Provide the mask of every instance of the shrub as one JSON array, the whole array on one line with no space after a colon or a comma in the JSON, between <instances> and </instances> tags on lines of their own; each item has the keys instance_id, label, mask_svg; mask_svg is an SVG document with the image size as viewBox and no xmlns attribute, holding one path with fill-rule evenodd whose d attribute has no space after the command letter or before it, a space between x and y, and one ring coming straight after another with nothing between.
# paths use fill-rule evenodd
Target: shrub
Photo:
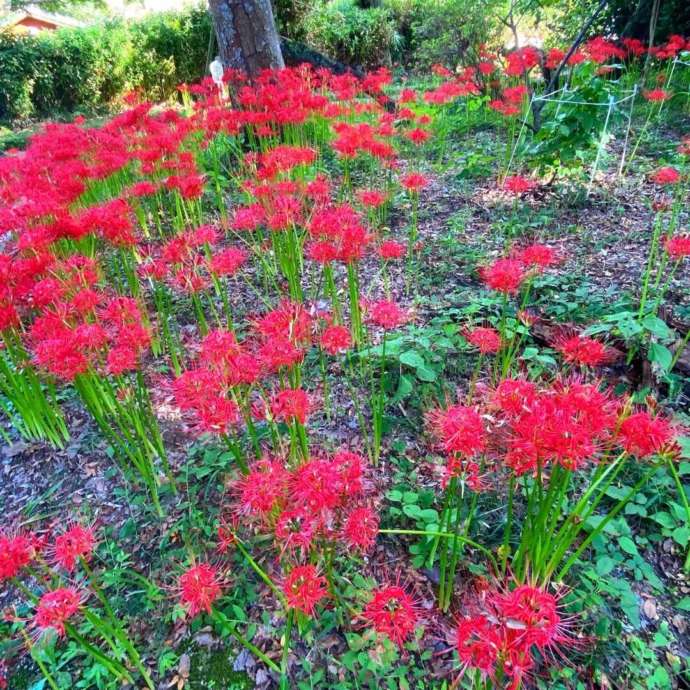
<instances>
[{"instance_id":1,"label":"shrub","mask_svg":"<svg viewBox=\"0 0 690 690\"><path fill-rule=\"evenodd\" d=\"M203 76L209 51L209 39L211 35L212 26L209 14L204 7L199 6L184 13L165 12L153 15L145 20L130 24L130 36L137 49L129 66L130 81L143 89L148 96L157 100L165 99L175 92L178 84L198 81Z\"/></svg>"},{"instance_id":2,"label":"shrub","mask_svg":"<svg viewBox=\"0 0 690 690\"><path fill-rule=\"evenodd\" d=\"M134 87L140 87L150 99L163 100L174 94L179 83L198 81L205 71L211 28L210 17L202 6L180 13L165 13L153 15L141 21L129 23L117 20L84 28L60 30L35 36L19 37L0 32L0 120L10 120L49 115L58 112L91 111L103 109L117 100Z\"/></svg>"},{"instance_id":3,"label":"shrub","mask_svg":"<svg viewBox=\"0 0 690 690\"><path fill-rule=\"evenodd\" d=\"M351 0L338 0L334 2L325 2L321 0L316 2L304 19L303 24L307 43L335 60L351 65L361 66L367 68L390 64L397 37L392 16L386 8L377 7L365 9L360 8Z\"/></svg>"},{"instance_id":4,"label":"shrub","mask_svg":"<svg viewBox=\"0 0 690 690\"><path fill-rule=\"evenodd\" d=\"M495 20L497 4L496 0L484 0L480 11L477 7L476 0L387 0L393 5L397 5L399 14L409 25L407 31L409 36L406 54L408 63L418 69L426 70L436 62L453 67L462 61L468 49L486 41L492 32Z\"/></svg>"}]
</instances>

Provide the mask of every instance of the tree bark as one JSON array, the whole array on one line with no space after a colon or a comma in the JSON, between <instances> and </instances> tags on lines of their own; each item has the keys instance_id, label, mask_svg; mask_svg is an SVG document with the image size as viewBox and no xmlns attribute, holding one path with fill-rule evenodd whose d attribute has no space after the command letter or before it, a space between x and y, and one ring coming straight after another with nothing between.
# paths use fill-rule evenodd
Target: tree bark
<instances>
[{"instance_id":1,"label":"tree bark","mask_svg":"<svg viewBox=\"0 0 690 690\"><path fill-rule=\"evenodd\" d=\"M209 0L209 10L212 17L218 44L219 54L224 67L237 69L246 73L250 78L254 78L264 69L277 69L285 67L270 0Z\"/></svg>"}]
</instances>

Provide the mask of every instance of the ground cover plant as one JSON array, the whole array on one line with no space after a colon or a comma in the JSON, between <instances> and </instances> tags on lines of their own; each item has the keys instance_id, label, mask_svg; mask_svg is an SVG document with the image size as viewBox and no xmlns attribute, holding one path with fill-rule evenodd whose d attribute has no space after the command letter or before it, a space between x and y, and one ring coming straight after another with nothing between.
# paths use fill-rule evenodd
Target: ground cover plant
<instances>
[{"instance_id":1,"label":"ground cover plant","mask_svg":"<svg viewBox=\"0 0 690 690\"><path fill-rule=\"evenodd\" d=\"M522 48L500 56L478 47L478 60L457 73L439 64L427 78L402 84L383 68L362 77L303 67L264 73L252 83L236 72L181 88L179 108L138 101L100 126L49 123L21 150L0 159L0 273L0 383L4 438L0 578L3 588L0 686L19 688L215 687L344 688L687 688L690 535L688 415L688 195L688 41L678 36L650 50L636 42L597 37L572 50ZM560 71L555 84L543 78L547 69Z\"/></svg>"}]
</instances>

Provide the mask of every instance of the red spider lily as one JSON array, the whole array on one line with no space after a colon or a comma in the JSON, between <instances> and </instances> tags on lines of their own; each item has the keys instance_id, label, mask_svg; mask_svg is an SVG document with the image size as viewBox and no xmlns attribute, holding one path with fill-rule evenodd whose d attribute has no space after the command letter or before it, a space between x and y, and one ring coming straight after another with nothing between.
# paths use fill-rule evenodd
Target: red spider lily
<instances>
[{"instance_id":1,"label":"red spider lily","mask_svg":"<svg viewBox=\"0 0 690 690\"><path fill-rule=\"evenodd\" d=\"M179 597L181 605L185 608L189 617L194 617L202 612L211 613L213 603L222 595L222 584L217 568L207 563L200 563L191 567L180 576L178 582Z\"/></svg>"},{"instance_id":2,"label":"red spider lily","mask_svg":"<svg viewBox=\"0 0 690 690\"><path fill-rule=\"evenodd\" d=\"M323 576L319 575L314 565L303 565L293 568L286 578L282 587L288 606L298 610L309 616L313 616L317 606L328 594L326 580Z\"/></svg>"},{"instance_id":3,"label":"red spider lily","mask_svg":"<svg viewBox=\"0 0 690 690\"><path fill-rule=\"evenodd\" d=\"M504 590L492 588L482 596L482 600L478 605L483 611L459 621L456 634L456 647L463 674L469 669L477 669L484 679L489 678L494 679L500 671L505 679L511 681L507 688L518 689L526 673L533 668L537 660L533 649L539 650L542 659L547 650L559 651L562 646L572 646L576 641L566 632L570 621L563 616L559 595L550 594L545 588L527 584Z\"/></svg>"},{"instance_id":4,"label":"red spider lily","mask_svg":"<svg viewBox=\"0 0 690 690\"><path fill-rule=\"evenodd\" d=\"M661 186L666 186L675 184L679 182L681 178L680 172L674 168L669 166L667 167L662 167L649 177L653 182Z\"/></svg>"},{"instance_id":5,"label":"red spider lily","mask_svg":"<svg viewBox=\"0 0 690 690\"><path fill-rule=\"evenodd\" d=\"M465 458L471 458L483 452L487 444L487 435L483 420L476 409L459 405L454 405L447 408L433 410L427 414L427 421L433 434L441 443L443 450L447 453L460 455Z\"/></svg>"},{"instance_id":6,"label":"red spider lily","mask_svg":"<svg viewBox=\"0 0 690 690\"><path fill-rule=\"evenodd\" d=\"M281 552L286 551L292 552L298 550L305 555L311 546L316 534L317 524L312 516L302 509L298 508L281 512L276 519L274 531L277 544L280 546Z\"/></svg>"},{"instance_id":7,"label":"red spider lily","mask_svg":"<svg viewBox=\"0 0 690 690\"><path fill-rule=\"evenodd\" d=\"M480 276L485 283L490 289L507 294L512 294L518 291L527 276L522 262L515 259L505 258L497 260L491 265L480 268Z\"/></svg>"},{"instance_id":8,"label":"red spider lily","mask_svg":"<svg viewBox=\"0 0 690 690\"><path fill-rule=\"evenodd\" d=\"M343 539L348 546L359 550L365 552L369 551L375 543L379 527L379 520L378 516L374 510L366 506L361 506L351 511L346 517L342 532Z\"/></svg>"},{"instance_id":9,"label":"red spider lily","mask_svg":"<svg viewBox=\"0 0 690 690\"><path fill-rule=\"evenodd\" d=\"M660 88L657 88L649 90L643 90L643 97L647 100L653 102L662 102L667 100L671 95L668 91Z\"/></svg>"},{"instance_id":10,"label":"red spider lily","mask_svg":"<svg viewBox=\"0 0 690 690\"><path fill-rule=\"evenodd\" d=\"M139 197L152 196L158 191L159 187L153 183L149 181L142 181L134 184L130 187L128 191L132 196Z\"/></svg>"},{"instance_id":11,"label":"red spider lily","mask_svg":"<svg viewBox=\"0 0 690 690\"><path fill-rule=\"evenodd\" d=\"M424 143L429 139L431 135L428 131L421 128L414 128L405 133L405 137L415 144L420 145Z\"/></svg>"},{"instance_id":12,"label":"red spider lily","mask_svg":"<svg viewBox=\"0 0 690 690\"><path fill-rule=\"evenodd\" d=\"M498 112L506 117L513 117L519 115L521 111L521 107L518 105L510 103L501 99L492 99L489 103L489 107L497 112Z\"/></svg>"},{"instance_id":13,"label":"red spider lily","mask_svg":"<svg viewBox=\"0 0 690 690\"><path fill-rule=\"evenodd\" d=\"M448 68L443 65L439 63L436 63L431 66L431 71L434 75L442 77L452 77L452 72Z\"/></svg>"},{"instance_id":14,"label":"red spider lily","mask_svg":"<svg viewBox=\"0 0 690 690\"><path fill-rule=\"evenodd\" d=\"M378 253L381 258L385 260L397 260L403 258L407 251L406 246L402 243L397 242L393 240L386 240L379 245Z\"/></svg>"},{"instance_id":15,"label":"red spider lily","mask_svg":"<svg viewBox=\"0 0 690 690\"><path fill-rule=\"evenodd\" d=\"M310 402L308 394L303 389L286 389L278 392L271 401L271 412L275 419L290 423L296 421L303 425L306 423L310 410Z\"/></svg>"},{"instance_id":16,"label":"red spider lily","mask_svg":"<svg viewBox=\"0 0 690 690\"><path fill-rule=\"evenodd\" d=\"M385 204L388 199L388 195L383 192L376 190L360 190L357 195L359 200L362 205L371 208L378 208Z\"/></svg>"},{"instance_id":17,"label":"red spider lily","mask_svg":"<svg viewBox=\"0 0 690 690\"><path fill-rule=\"evenodd\" d=\"M509 76L521 76L539 64L540 60L540 54L538 50L531 46L527 46L514 50L506 56L507 65L504 73Z\"/></svg>"},{"instance_id":18,"label":"red spider lily","mask_svg":"<svg viewBox=\"0 0 690 690\"><path fill-rule=\"evenodd\" d=\"M503 182L502 188L511 194L518 195L525 193L531 190L535 187L535 183L531 180L521 175L513 175L505 178Z\"/></svg>"},{"instance_id":19,"label":"red spider lily","mask_svg":"<svg viewBox=\"0 0 690 690\"><path fill-rule=\"evenodd\" d=\"M332 464L337 468L337 481L338 489L342 497L352 498L356 497L362 493L364 489L364 473L366 464L366 460L359 454L348 450L341 449L334 454L332 458Z\"/></svg>"},{"instance_id":20,"label":"red spider lily","mask_svg":"<svg viewBox=\"0 0 690 690\"><path fill-rule=\"evenodd\" d=\"M188 232L188 238L190 246L194 247L198 247L206 245L213 245L217 243L219 239L219 234L217 229L210 225L202 225Z\"/></svg>"},{"instance_id":21,"label":"red spider lily","mask_svg":"<svg viewBox=\"0 0 690 690\"><path fill-rule=\"evenodd\" d=\"M201 432L224 434L228 432L229 428L241 422L241 415L237 404L227 397L227 393L223 388L226 384L217 372L207 369L191 369L183 373L173 381L172 387L176 402L182 410L192 412Z\"/></svg>"},{"instance_id":22,"label":"red spider lily","mask_svg":"<svg viewBox=\"0 0 690 690\"><path fill-rule=\"evenodd\" d=\"M209 331L202 341L200 347L200 363L219 376L218 384L223 384L231 387L241 384L250 384L258 378L260 366L257 359L245 351L243 346L238 343L236 337L232 332L220 329Z\"/></svg>"},{"instance_id":23,"label":"red spider lily","mask_svg":"<svg viewBox=\"0 0 690 690\"><path fill-rule=\"evenodd\" d=\"M456 648L462 668L462 674L469 668L479 670L483 678L494 676L501 646L501 636L495 625L484 615L477 615L459 621L456 632Z\"/></svg>"},{"instance_id":24,"label":"red spider lily","mask_svg":"<svg viewBox=\"0 0 690 690\"><path fill-rule=\"evenodd\" d=\"M367 304L368 319L372 324L387 330L398 328L409 320L409 313L401 308L394 302L386 300L381 300Z\"/></svg>"},{"instance_id":25,"label":"red spider lily","mask_svg":"<svg viewBox=\"0 0 690 690\"><path fill-rule=\"evenodd\" d=\"M339 256L338 247L331 242L325 241L320 241L318 242L312 242L307 245L306 252L306 256L312 260L322 264L329 264L337 260Z\"/></svg>"},{"instance_id":26,"label":"red spider lily","mask_svg":"<svg viewBox=\"0 0 690 690\"><path fill-rule=\"evenodd\" d=\"M490 394L490 403L503 413L510 416L517 415L530 409L537 397L538 391L535 383L522 379L502 379Z\"/></svg>"},{"instance_id":27,"label":"red spider lily","mask_svg":"<svg viewBox=\"0 0 690 690\"><path fill-rule=\"evenodd\" d=\"M401 90L399 98L399 103L413 103L417 101L418 97L417 93L413 89L405 88Z\"/></svg>"},{"instance_id":28,"label":"red spider lily","mask_svg":"<svg viewBox=\"0 0 690 690\"><path fill-rule=\"evenodd\" d=\"M610 41L600 36L590 39L585 45L584 48L591 60L600 64L612 59L623 59L625 56L625 51Z\"/></svg>"},{"instance_id":29,"label":"red spider lily","mask_svg":"<svg viewBox=\"0 0 690 690\"><path fill-rule=\"evenodd\" d=\"M505 88L502 93L502 97L506 102L514 104L521 104L529 92L525 85L517 85L519 86Z\"/></svg>"},{"instance_id":30,"label":"red spider lily","mask_svg":"<svg viewBox=\"0 0 690 690\"><path fill-rule=\"evenodd\" d=\"M83 608L84 594L75 588L71 587L64 587L44 593L39 600L33 620L33 624L40 630L53 629L60 638L66 634L65 625Z\"/></svg>"},{"instance_id":31,"label":"red spider lily","mask_svg":"<svg viewBox=\"0 0 690 690\"><path fill-rule=\"evenodd\" d=\"M217 537L217 545L216 549L218 553L225 554L233 546L237 543L237 538L236 534L237 530L235 524L223 521L218 527L216 535Z\"/></svg>"},{"instance_id":32,"label":"red spider lily","mask_svg":"<svg viewBox=\"0 0 690 690\"><path fill-rule=\"evenodd\" d=\"M562 262L562 258L554 248L543 244L535 243L521 249L515 253L514 258L521 262L528 268L542 270L557 265Z\"/></svg>"},{"instance_id":33,"label":"red spider lily","mask_svg":"<svg viewBox=\"0 0 690 690\"><path fill-rule=\"evenodd\" d=\"M236 496L240 513L251 516L267 517L284 497L290 477L281 460L265 457L250 467L250 472L235 482L233 486L233 491Z\"/></svg>"},{"instance_id":34,"label":"red spider lily","mask_svg":"<svg viewBox=\"0 0 690 690\"><path fill-rule=\"evenodd\" d=\"M253 231L266 222L266 212L261 204L256 203L249 206L237 208L234 213L231 223L233 229L239 231Z\"/></svg>"},{"instance_id":35,"label":"red spider lily","mask_svg":"<svg viewBox=\"0 0 690 690\"><path fill-rule=\"evenodd\" d=\"M278 307L256 320L255 325L256 329L261 336L267 339L278 338L284 338L296 343L305 343L310 341L313 324L309 314L303 305L287 300L282 300Z\"/></svg>"},{"instance_id":36,"label":"red spider lily","mask_svg":"<svg viewBox=\"0 0 690 690\"><path fill-rule=\"evenodd\" d=\"M20 533L14 534L4 533L0 533L0 582L13 578L19 574L33 559L37 551L37 538L32 533Z\"/></svg>"},{"instance_id":37,"label":"red spider lily","mask_svg":"<svg viewBox=\"0 0 690 690\"><path fill-rule=\"evenodd\" d=\"M570 334L563 332L554 338L553 347L561 353L566 362L587 367L598 367L613 362L618 358L619 354L616 350L595 339L577 334Z\"/></svg>"},{"instance_id":38,"label":"red spider lily","mask_svg":"<svg viewBox=\"0 0 690 690\"><path fill-rule=\"evenodd\" d=\"M261 345L258 352L259 361L266 370L272 372L278 371L284 367L289 367L301 363L305 355L305 350L295 346L293 342L287 338L283 337L276 337Z\"/></svg>"},{"instance_id":39,"label":"red spider lily","mask_svg":"<svg viewBox=\"0 0 690 690\"><path fill-rule=\"evenodd\" d=\"M74 571L78 562L82 559L89 561L96 547L96 539L94 531L91 527L75 524L56 537L52 550L53 556L55 563L66 570L70 573Z\"/></svg>"},{"instance_id":40,"label":"red spider lily","mask_svg":"<svg viewBox=\"0 0 690 690\"><path fill-rule=\"evenodd\" d=\"M243 250L238 248L229 247L213 255L208 263L208 268L211 273L218 276L233 276L246 261L248 257L247 253Z\"/></svg>"},{"instance_id":41,"label":"red spider lily","mask_svg":"<svg viewBox=\"0 0 690 690\"><path fill-rule=\"evenodd\" d=\"M669 420L659 416L653 416L644 410L630 415L621 423L618 432L618 439L622 447L630 454L642 459L658 454L663 453L671 448L675 442L676 434Z\"/></svg>"},{"instance_id":42,"label":"red spider lily","mask_svg":"<svg viewBox=\"0 0 690 690\"><path fill-rule=\"evenodd\" d=\"M326 178L320 175L306 184L305 195L315 204L319 205L324 204L329 200L331 191L330 181Z\"/></svg>"},{"instance_id":43,"label":"red spider lily","mask_svg":"<svg viewBox=\"0 0 690 690\"><path fill-rule=\"evenodd\" d=\"M401 179L401 185L411 193L417 193L429 184L429 179L421 173L415 172L410 172Z\"/></svg>"},{"instance_id":44,"label":"red spider lily","mask_svg":"<svg viewBox=\"0 0 690 690\"><path fill-rule=\"evenodd\" d=\"M676 261L680 261L690 256L690 235L677 235L666 240L665 245L666 251L671 258Z\"/></svg>"},{"instance_id":45,"label":"red spider lily","mask_svg":"<svg viewBox=\"0 0 690 690\"><path fill-rule=\"evenodd\" d=\"M314 162L317 158L317 154L316 150L310 148L285 145L279 145L265 152L260 155L260 167L258 171L259 177L263 179L276 177L278 174L287 172L298 166L308 165Z\"/></svg>"},{"instance_id":46,"label":"red spider lily","mask_svg":"<svg viewBox=\"0 0 690 690\"><path fill-rule=\"evenodd\" d=\"M340 325L333 325L325 328L320 338L320 344L321 348L330 354L334 355L347 350L352 346L352 338L348 328Z\"/></svg>"},{"instance_id":47,"label":"red spider lily","mask_svg":"<svg viewBox=\"0 0 690 690\"><path fill-rule=\"evenodd\" d=\"M543 651L565 640L561 628L561 616L559 612L559 603L557 597L543 589L527 584L523 584L505 594L495 595L492 603L506 621L506 625L513 633L510 641L513 646L521 646L529 648L533 645Z\"/></svg>"},{"instance_id":48,"label":"red spider lily","mask_svg":"<svg viewBox=\"0 0 690 690\"><path fill-rule=\"evenodd\" d=\"M641 56L647 51L646 46L641 40L633 38L622 38L621 42L626 49L628 53L637 56Z\"/></svg>"},{"instance_id":49,"label":"red spider lily","mask_svg":"<svg viewBox=\"0 0 690 690\"><path fill-rule=\"evenodd\" d=\"M489 354L498 352L502 348L502 343L500 335L495 329L487 327L476 327L472 329L465 329L462 334L468 342L478 349L483 354Z\"/></svg>"},{"instance_id":50,"label":"red spider lily","mask_svg":"<svg viewBox=\"0 0 690 690\"><path fill-rule=\"evenodd\" d=\"M418 605L412 597L401 587L397 585L388 585L374 591L371 599L362 613L363 618L371 624L376 632L385 636L400 647L412 636L420 621Z\"/></svg>"},{"instance_id":51,"label":"red spider lily","mask_svg":"<svg viewBox=\"0 0 690 690\"><path fill-rule=\"evenodd\" d=\"M595 460L603 444L609 441L617 421L617 404L591 384L570 384L541 390L527 408L512 419L506 443L505 464L519 475L535 471L551 462L559 464L567 469L576 470L582 467L586 462Z\"/></svg>"},{"instance_id":52,"label":"red spider lily","mask_svg":"<svg viewBox=\"0 0 690 690\"><path fill-rule=\"evenodd\" d=\"M545 66L549 69L555 69L559 66L566 54L564 51L557 48L551 48L547 53L545 62Z\"/></svg>"},{"instance_id":53,"label":"red spider lily","mask_svg":"<svg viewBox=\"0 0 690 690\"><path fill-rule=\"evenodd\" d=\"M290 479L291 500L298 505L303 505L314 515L325 515L340 506L342 499L342 488L339 481L340 477L339 469L337 464L326 459L312 459L296 469Z\"/></svg>"}]
</instances>

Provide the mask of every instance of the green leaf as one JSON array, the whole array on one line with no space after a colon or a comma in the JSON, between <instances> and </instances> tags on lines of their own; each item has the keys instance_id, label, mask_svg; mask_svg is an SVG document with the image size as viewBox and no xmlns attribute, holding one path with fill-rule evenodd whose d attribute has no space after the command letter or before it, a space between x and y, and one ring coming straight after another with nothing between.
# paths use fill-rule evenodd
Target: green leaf
<instances>
[{"instance_id":1,"label":"green leaf","mask_svg":"<svg viewBox=\"0 0 690 690\"><path fill-rule=\"evenodd\" d=\"M409 517L415 519L419 519L421 514L422 510L418 505L414 504L407 504L403 506L403 513Z\"/></svg>"},{"instance_id":2,"label":"green leaf","mask_svg":"<svg viewBox=\"0 0 690 690\"><path fill-rule=\"evenodd\" d=\"M426 363L423 357L414 351L406 351L400 355L399 359L401 363L415 369L426 366Z\"/></svg>"},{"instance_id":3,"label":"green leaf","mask_svg":"<svg viewBox=\"0 0 690 690\"><path fill-rule=\"evenodd\" d=\"M622 550L627 554L632 555L639 556L638 550L634 542L630 537L623 536L619 538L619 545Z\"/></svg>"},{"instance_id":4,"label":"green leaf","mask_svg":"<svg viewBox=\"0 0 690 690\"><path fill-rule=\"evenodd\" d=\"M617 563L611 557L607 556L602 556L597 560L596 565L596 570L598 574L602 576L607 575L613 570Z\"/></svg>"},{"instance_id":5,"label":"green leaf","mask_svg":"<svg viewBox=\"0 0 690 690\"><path fill-rule=\"evenodd\" d=\"M650 518L662 526L670 529L676 524L671 514L665 511L661 511L652 515Z\"/></svg>"},{"instance_id":6,"label":"green leaf","mask_svg":"<svg viewBox=\"0 0 690 690\"><path fill-rule=\"evenodd\" d=\"M673 354L668 348L658 343L651 343L649 347L648 358L650 362L658 364L661 369L665 372L669 371L673 360Z\"/></svg>"},{"instance_id":7,"label":"green leaf","mask_svg":"<svg viewBox=\"0 0 690 690\"><path fill-rule=\"evenodd\" d=\"M643 327L656 336L665 340L670 339L673 335L671 330L663 320L655 316L649 315L642 320Z\"/></svg>"},{"instance_id":8,"label":"green leaf","mask_svg":"<svg viewBox=\"0 0 690 690\"><path fill-rule=\"evenodd\" d=\"M674 540L681 546L685 548L690 540L690 527L686 526L682 526L673 530L671 535Z\"/></svg>"},{"instance_id":9,"label":"green leaf","mask_svg":"<svg viewBox=\"0 0 690 690\"><path fill-rule=\"evenodd\" d=\"M420 380L428 382L432 382L437 379L437 375L435 371L426 367L418 367L415 372L417 376Z\"/></svg>"},{"instance_id":10,"label":"green leaf","mask_svg":"<svg viewBox=\"0 0 690 690\"><path fill-rule=\"evenodd\" d=\"M679 601L675 604L675 608L680 609L678 610L686 611L690 612L690 596L686 596Z\"/></svg>"},{"instance_id":11,"label":"green leaf","mask_svg":"<svg viewBox=\"0 0 690 690\"><path fill-rule=\"evenodd\" d=\"M397 389L391 401L391 402L395 403L399 402L407 397L413 390L413 384L412 380L409 376L405 375L401 375L399 381Z\"/></svg>"}]
</instances>

